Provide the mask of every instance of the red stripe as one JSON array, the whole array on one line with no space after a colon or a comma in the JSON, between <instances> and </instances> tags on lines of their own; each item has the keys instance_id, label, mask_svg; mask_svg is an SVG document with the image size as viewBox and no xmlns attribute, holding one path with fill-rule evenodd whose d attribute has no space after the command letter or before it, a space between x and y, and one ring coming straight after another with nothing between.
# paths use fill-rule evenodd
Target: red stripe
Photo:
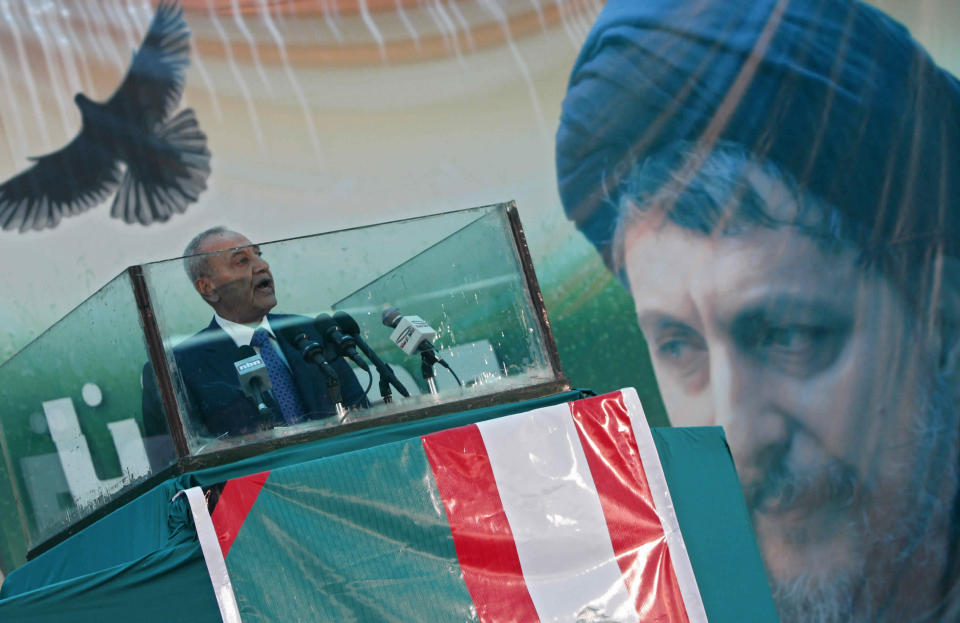
<instances>
[{"instance_id":1,"label":"red stripe","mask_svg":"<svg viewBox=\"0 0 960 623\"><path fill-rule=\"evenodd\" d=\"M504 511L485 446L477 425L444 431L423 437L422 442L447 514L456 551L466 586L476 607L478 618L483 623L514 622L520 623L538 622L539 618L526 586L512 532Z\"/></svg>"},{"instance_id":2,"label":"red stripe","mask_svg":"<svg viewBox=\"0 0 960 623\"><path fill-rule=\"evenodd\" d=\"M592 477L596 486L616 557L629 593L633 598L641 621L687 622L687 616L665 537L642 465L627 408L620 393L616 392L570 403L571 410Z\"/></svg>"},{"instance_id":3,"label":"red stripe","mask_svg":"<svg viewBox=\"0 0 960 623\"><path fill-rule=\"evenodd\" d=\"M266 471L227 481L211 516L212 521L222 550L223 556L226 557L238 533L254 504L270 473Z\"/></svg>"}]
</instances>

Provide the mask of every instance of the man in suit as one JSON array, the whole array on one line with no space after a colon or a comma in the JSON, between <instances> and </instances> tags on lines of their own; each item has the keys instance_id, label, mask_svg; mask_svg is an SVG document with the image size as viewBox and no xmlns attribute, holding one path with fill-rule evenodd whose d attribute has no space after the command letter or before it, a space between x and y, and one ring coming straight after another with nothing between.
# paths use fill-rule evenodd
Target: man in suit
<instances>
[{"instance_id":1,"label":"man in suit","mask_svg":"<svg viewBox=\"0 0 960 623\"><path fill-rule=\"evenodd\" d=\"M283 337L288 327L310 327L311 319L300 316L268 313L277 305L274 282L268 263L263 259L259 248L242 235L221 226L199 233L185 248L185 269L196 290L215 312L209 326L173 348L176 365L188 402L187 416L212 436L241 435L277 425L290 425L309 419L319 419L335 416L336 410L327 392L327 382L319 367L304 360L300 352ZM242 391L234 365L240 346L252 346L263 358L273 385L272 418L264 421L255 404ZM349 366L340 357L330 362L339 377L343 406L368 406L364 392ZM146 382L143 398L145 424L161 412L157 392L148 390ZM145 381L153 382L153 374L144 374Z\"/></svg>"}]
</instances>

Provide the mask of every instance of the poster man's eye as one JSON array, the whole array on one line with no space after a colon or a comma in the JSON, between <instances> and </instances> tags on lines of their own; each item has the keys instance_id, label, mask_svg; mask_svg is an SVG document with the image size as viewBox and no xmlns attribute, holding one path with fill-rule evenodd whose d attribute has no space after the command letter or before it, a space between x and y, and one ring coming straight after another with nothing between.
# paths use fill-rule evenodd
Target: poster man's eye
<instances>
[{"instance_id":1,"label":"poster man's eye","mask_svg":"<svg viewBox=\"0 0 960 623\"><path fill-rule=\"evenodd\" d=\"M659 331L654 337L653 343L655 355L660 362L682 375L689 375L697 371L702 363L706 361L706 345L703 339L697 332L685 327L671 327Z\"/></svg>"},{"instance_id":2,"label":"poster man's eye","mask_svg":"<svg viewBox=\"0 0 960 623\"><path fill-rule=\"evenodd\" d=\"M772 348L777 348L789 351L801 351L813 347L829 334L829 328L795 325L793 326L772 328L765 337L765 346Z\"/></svg>"},{"instance_id":3,"label":"poster man's eye","mask_svg":"<svg viewBox=\"0 0 960 623\"><path fill-rule=\"evenodd\" d=\"M845 345L849 331L847 323L839 322L815 321L775 323L766 318L755 318L736 327L734 334L739 345L747 354L769 365L775 366L787 373L802 377L812 375L823 370L833 363Z\"/></svg>"}]
</instances>

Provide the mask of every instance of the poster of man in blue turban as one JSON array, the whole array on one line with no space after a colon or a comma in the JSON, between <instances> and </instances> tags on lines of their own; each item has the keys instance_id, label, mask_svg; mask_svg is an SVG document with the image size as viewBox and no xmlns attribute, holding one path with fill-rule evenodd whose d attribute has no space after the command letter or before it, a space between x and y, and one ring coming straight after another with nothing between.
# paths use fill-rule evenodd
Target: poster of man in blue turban
<instances>
[{"instance_id":1,"label":"poster of man in blue turban","mask_svg":"<svg viewBox=\"0 0 960 623\"><path fill-rule=\"evenodd\" d=\"M956 621L960 616L960 500L958 496L960 361L960 82L936 65L904 27L873 7L847 0L610 0L594 25L572 70L556 140L558 184L565 211L631 293L670 423L679 426L719 425L725 428L782 621Z\"/></svg>"}]
</instances>

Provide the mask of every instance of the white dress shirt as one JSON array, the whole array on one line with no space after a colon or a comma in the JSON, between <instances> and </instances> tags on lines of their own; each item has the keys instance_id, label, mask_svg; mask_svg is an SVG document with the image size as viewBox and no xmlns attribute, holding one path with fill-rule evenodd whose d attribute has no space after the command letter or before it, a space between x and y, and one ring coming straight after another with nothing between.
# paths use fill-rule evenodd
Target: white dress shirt
<instances>
[{"instance_id":1,"label":"white dress shirt","mask_svg":"<svg viewBox=\"0 0 960 623\"><path fill-rule=\"evenodd\" d=\"M278 353L281 360L290 369L289 363L286 359L280 346L277 340L278 338L270 326L267 316L264 316L258 324L253 326L234 322L226 319L215 313L215 320L224 331L228 334L238 347L250 345L255 331L259 328L264 328L271 338L270 342L276 352ZM253 347L259 353L259 347Z\"/></svg>"}]
</instances>

